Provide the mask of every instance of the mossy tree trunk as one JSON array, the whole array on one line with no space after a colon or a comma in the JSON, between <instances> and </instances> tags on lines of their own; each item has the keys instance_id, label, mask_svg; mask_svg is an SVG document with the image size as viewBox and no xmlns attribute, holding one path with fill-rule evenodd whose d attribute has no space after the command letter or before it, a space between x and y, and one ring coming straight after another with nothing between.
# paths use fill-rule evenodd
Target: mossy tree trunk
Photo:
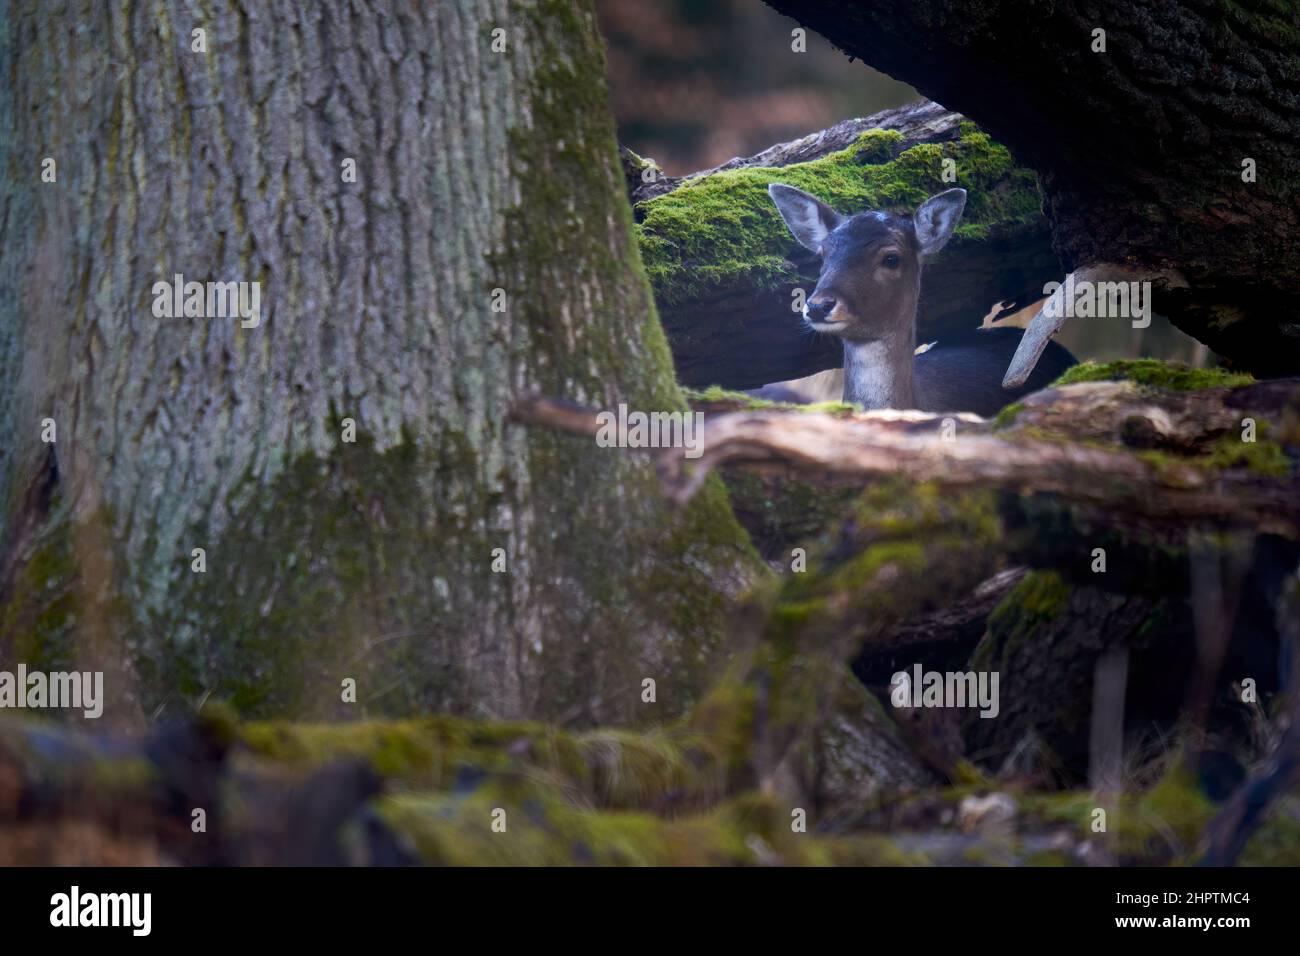
<instances>
[{"instance_id":1,"label":"mossy tree trunk","mask_svg":"<svg viewBox=\"0 0 1300 956\"><path fill-rule=\"evenodd\" d=\"M705 686L727 599L757 566L719 485L684 512L666 512L649 465L615 449L505 422L513 398L532 389L609 407L621 401L641 410L684 408L632 235L604 88L601 43L589 3L463 1L437 4L72 4L57 16L41 5L8 5L0 19L0 72L17 83L0 104L0 558L0 662L132 662L110 690L116 715L172 708L211 693L256 713L347 713L420 709L587 720L656 719L682 710ZM237 318L155 318L153 285L179 274L187 281L260 281L261 323L248 328ZM341 681L358 680L356 707L341 701ZM643 678L657 680L656 705L641 702Z\"/></svg>"},{"instance_id":2,"label":"mossy tree trunk","mask_svg":"<svg viewBox=\"0 0 1300 956\"><path fill-rule=\"evenodd\" d=\"M977 122L1040 175L1054 243L1068 270L1104 262L1181 274L1188 286L1158 290L1154 308L1212 348L1257 374L1287 374L1300 369L1300 265L1296 184L1300 176L1300 123L1296 108L1296 79L1300 66L1300 12L1290 0L1061 0L1048 4L1015 0L880 0L866 5L848 0L766 0L770 5L822 34L837 46Z\"/></svg>"}]
</instances>

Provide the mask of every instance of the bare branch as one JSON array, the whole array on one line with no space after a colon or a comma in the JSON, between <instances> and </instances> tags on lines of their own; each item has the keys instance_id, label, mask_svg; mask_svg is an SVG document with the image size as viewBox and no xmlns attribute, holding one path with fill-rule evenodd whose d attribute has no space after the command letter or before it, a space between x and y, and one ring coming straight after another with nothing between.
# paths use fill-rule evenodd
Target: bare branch
<instances>
[{"instance_id":1,"label":"bare branch","mask_svg":"<svg viewBox=\"0 0 1300 956\"><path fill-rule=\"evenodd\" d=\"M723 465L854 478L898 475L952 489L984 487L1053 494L1070 501L1155 521L1205 521L1249 524L1264 532L1300 537L1300 485L1293 469L1281 477L1262 475L1246 468L1217 469L1191 458L1168 455L1157 461L1125 446L1037 437L1040 430L1018 426L996 431L989 422L974 416L882 411L836 416L792 410L753 410L706 416L699 458L688 459L681 448L651 449L668 496L679 505L690 499L711 470ZM1131 430L1136 419L1169 445L1188 446L1222 433L1242 413L1227 405L1228 389L1161 393L1159 401L1125 382L1091 383L1040 392L1026 400L1025 425L1048 419L1054 427L1092 439L1100 430ZM512 419L594 437L601 426L597 410L534 395L518 401Z\"/></svg>"}]
</instances>

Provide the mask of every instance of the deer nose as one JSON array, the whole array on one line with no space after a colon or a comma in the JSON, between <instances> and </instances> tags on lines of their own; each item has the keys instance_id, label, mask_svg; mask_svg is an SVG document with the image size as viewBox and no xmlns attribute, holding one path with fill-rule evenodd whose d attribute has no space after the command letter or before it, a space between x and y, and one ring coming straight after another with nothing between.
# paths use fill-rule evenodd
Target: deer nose
<instances>
[{"instance_id":1,"label":"deer nose","mask_svg":"<svg viewBox=\"0 0 1300 956\"><path fill-rule=\"evenodd\" d=\"M810 320L816 322L825 322L835 307L837 301L831 300L807 301L805 309L806 317Z\"/></svg>"}]
</instances>

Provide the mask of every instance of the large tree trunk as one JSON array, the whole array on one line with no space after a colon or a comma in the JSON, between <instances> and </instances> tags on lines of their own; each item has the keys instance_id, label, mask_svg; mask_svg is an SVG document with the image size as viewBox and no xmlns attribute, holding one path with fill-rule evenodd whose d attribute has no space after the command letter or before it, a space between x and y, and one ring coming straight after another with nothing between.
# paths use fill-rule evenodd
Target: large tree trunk
<instances>
[{"instance_id":1,"label":"large tree trunk","mask_svg":"<svg viewBox=\"0 0 1300 956\"><path fill-rule=\"evenodd\" d=\"M1285 0L1243 0L1229 4L1205 0L1062 0L1044 5L1012 0L879 0L866 4L843 0L768 0L769 4L822 34L847 52L971 117L1040 174L1055 247L1069 269L1101 263L1180 273L1183 280L1157 289L1156 308L1189 333L1255 373L1280 374L1300 369L1300 257L1295 183L1300 175L1300 119L1296 107L1295 77L1300 57L1300 10ZM1253 160L1254 181L1246 181L1246 160ZM1093 49L1104 30L1105 52Z\"/></svg>"},{"instance_id":2,"label":"large tree trunk","mask_svg":"<svg viewBox=\"0 0 1300 956\"><path fill-rule=\"evenodd\" d=\"M119 715L213 693L255 712L341 712L340 681L355 677L362 711L438 708L464 712L610 720L680 711L702 687L728 594L753 572L752 554L719 486L683 515L666 513L647 465L581 441L504 423L514 395L527 388L646 410L684 408L630 231L590 3L272 4L70 4L68 10L7 6L0 21L0 73L17 84L0 107L0 503L0 662L134 661L135 675L110 679ZM237 318L155 318L153 285L179 274L189 281L261 281L261 324L245 329ZM657 680L658 710L640 701L642 679ZM41 182L43 157L57 162L57 182ZM44 418L54 419L58 441L42 443ZM191 50L195 28L206 29L206 53ZM194 571L194 548L205 549L206 572Z\"/></svg>"}]
</instances>

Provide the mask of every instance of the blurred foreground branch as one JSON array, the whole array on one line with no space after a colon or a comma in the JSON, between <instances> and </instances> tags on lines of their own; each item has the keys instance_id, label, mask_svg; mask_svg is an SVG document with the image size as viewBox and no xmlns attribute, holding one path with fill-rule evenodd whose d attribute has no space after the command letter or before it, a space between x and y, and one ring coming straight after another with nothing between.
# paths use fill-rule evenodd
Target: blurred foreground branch
<instances>
[{"instance_id":1,"label":"blurred foreground branch","mask_svg":"<svg viewBox=\"0 0 1300 956\"><path fill-rule=\"evenodd\" d=\"M1297 380L1279 380L1236 389L1208 388L1191 391L1154 390L1124 381L1091 382L1038 392L996 424L971 416L889 411L839 415L813 414L796 409L764 408L705 415L697 457L687 458L682 448L651 448L668 495L679 504L689 500L713 469L729 464L773 472L864 478L897 475L949 489L1000 488L1023 493L1049 493L1069 501L1156 522L1202 521L1245 524L1288 537L1300 537L1300 481L1280 445L1242 439L1242 417L1272 423L1270 437L1293 430ZM512 413L513 420L595 437L601 426L598 410L539 396L520 399Z\"/></svg>"}]
</instances>

